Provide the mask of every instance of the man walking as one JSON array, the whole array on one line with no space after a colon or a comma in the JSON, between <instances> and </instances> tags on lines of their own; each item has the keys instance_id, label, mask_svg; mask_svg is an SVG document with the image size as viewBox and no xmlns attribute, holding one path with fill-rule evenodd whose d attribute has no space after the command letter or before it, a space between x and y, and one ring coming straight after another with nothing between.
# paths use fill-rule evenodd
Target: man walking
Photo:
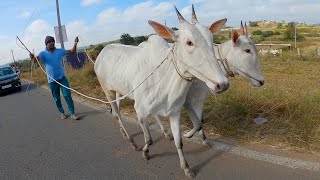
<instances>
[{"instance_id":1,"label":"man walking","mask_svg":"<svg viewBox=\"0 0 320 180\"><path fill-rule=\"evenodd\" d=\"M53 37L47 36L45 40L46 49L38 54L37 59L43 62L47 76L49 87L56 105L60 113L60 119L66 119L65 113L61 103L60 92L60 88L68 107L71 119L78 120L76 113L75 115L74 104L71 95L71 91L68 89L60 85L61 84L69 88L69 83L65 75L62 64L62 60L63 56L73 54L75 53L77 48L77 44L79 41L78 37L75 38L74 44L72 49L67 51L63 49L57 48L55 46L55 41ZM30 53L30 58L36 62L36 58L35 58L34 54ZM56 80L57 82L53 81ZM59 82L60 84L56 83Z\"/></svg>"}]
</instances>

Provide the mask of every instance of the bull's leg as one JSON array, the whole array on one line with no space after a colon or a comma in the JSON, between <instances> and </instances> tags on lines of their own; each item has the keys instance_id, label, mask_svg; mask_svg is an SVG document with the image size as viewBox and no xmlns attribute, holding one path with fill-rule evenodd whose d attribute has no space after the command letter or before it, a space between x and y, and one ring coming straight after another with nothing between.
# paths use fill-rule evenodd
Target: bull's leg
<instances>
[{"instance_id":1,"label":"bull's leg","mask_svg":"<svg viewBox=\"0 0 320 180\"><path fill-rule=\"evenodd\" d=\"M161 129L162 132L167 140L172 141L173 139L173 137L170 133L165 127L162 123L159 116L155 115L154 117L156 120Z\"/></svg>"},{"instance_id":2,"label":"bull's leg","mask_svg":"<svg viewBox=\"0 0 320 180\"><path fill-rule=\"evenodd\" d=\"M193 129L188 132L184 133L184 137L190 138L198 131L202 129L202 125L201 121L197 115L195 111L195 109L194 104L189 102L190 101L186 101L184 104L184 106L191 120L193 125Z\"/></svg>"},{"instance_id":3,"label":"bull's leg","mask_svg":"<svg viewBox=\"0 0 320 180\"><path fill-rule=\"evenodd\" d=\"M200 137L200 139L203 145L208 145L208 143L205 136L203 128L202 129L203 123L203 116L204 100L206 99L202 98L197 99L191 98L192 99L188 99L185 103L184 106L193 124L193 129L188 132L184 134L184 137L190 138L198 131L199 131Z\"/></svg>"},{"instance_id":4,"label":"bull's leg","mask_svg":"<svg viewBox=\"0 0 320 180\"><path fill-rule=\"evenodd\" d=\"M153 143L150 133L149 128L149 124L147 116L142 116L138 114L138 120L141 127L143 131L145 140L145 146L143 148L143 154L142 154L145 160L148 160L149 158L149 146L153 144Z\"/></svg>"},{"instance_id":5,"label":"bull's leg","mask_svg":"<svg viewBox=\"0 0 320 180\"><path fill-rule=\"evenodd\" d=\"M200 122L201 122L201 126L203 126L203 122L204 120L203 116L204 102L206 100L201 98L196 101L195 100L194 106L195 112L197 115L199 123ZM200 139L201 140L203 145L209 146L208 142L205 135L204 130L202 127L199 131Z\"/></svg>"},{"instance_id":6,"label":"bull's leg","mask_svg":"<svg viewBox=\"0 0 320 180\"><path fill-rule=\"evenodd\" d=\"M200 138L202 142L203 145L209 145L207 140L203 129L202 128L199 132ZM203 122L203 117L202 119L202 124Z\"/></svg>"},{"instance_id":7,"label":"bull's leg","mask_svg":"<svg viewBox=\"0 0 320 180\"><path fill-rule=\"evenodd\" d=\"M123 135L123 137L127 139L129 142L131 146L134 150L138 151L139 149L137 145L133 139L129 134L125 128L123 124L122 117L121 119L120 111L116 102L112 102L111 104L111 108L112 106L114 116L116 116L118 120L118 122L120 126L120 131ZM108 101L112 101L115 100L116 94L116 92L115 91L105 90L104 91L106 94Z\"/></svg>"},{"instance_id":8,"label":"bull's leg","mask_svg":"<svg viewBox=\"0 0 320 180\"><path fill-rule=\"evenodd\" d=\"M180 123L180 111L176 113L169 116L170 120L170 124L172 132L174 139L175 144L177 149L180 161L181 168L184 170L186 176L192 178L194 178L194 174L192 170L190 169L188 164L185 158L183 151L183 145L181 136Z\"/></svg>"},{"instance_id":9,"label":"bull's leg","mask_svg":"<svg viewBox=\"0 0 320 180\"><path fill-rule=\"evenodd\" d=\"M120 111L120 100L119 99L121 95L117 92L116 93L116 101L117 99L116 103L119 113ZM125 138L127 137L127 136L125 132L120 125L120 131L122 134L124 139Z\"/></svg>"}]
</instances>

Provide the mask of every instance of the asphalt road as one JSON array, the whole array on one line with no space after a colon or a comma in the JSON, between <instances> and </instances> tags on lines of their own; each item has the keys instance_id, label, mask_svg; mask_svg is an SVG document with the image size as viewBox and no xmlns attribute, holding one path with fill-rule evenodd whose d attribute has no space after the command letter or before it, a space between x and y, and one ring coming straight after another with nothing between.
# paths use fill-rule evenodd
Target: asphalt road
<instances>
[{"instance_id":1,"label":"asphalt road","mask_svg":"<svg viewBox=\"0 0 320 180\"><path fill-rule=\"evenodd\" d=\"M122 137L115 119L107 112L100 111L80 103L75 103L76 110L81 119L77 122L69 119L59 121L57 111L49 91L42 88L37 88L33 85L26 94L25 90L27 86L24 82L23 91L0 96L0 179L119 179L123 180L128 179L186 179L179 165L179 159L173 142L166 141L160 133L152 130L152 135L154 142L150 149L150 159L147 163L142 157L142 152L135 152ZM256 180L271 179L320 179L320 173L306 170L294 169L255 160L225 152L212 149L196 144L184 141L184 147L187 160L196 175L196 179L252 179ZM142 133L139 124L124 122L130 132L141 147L144 143Z\"/></svg>"}]
</instances>

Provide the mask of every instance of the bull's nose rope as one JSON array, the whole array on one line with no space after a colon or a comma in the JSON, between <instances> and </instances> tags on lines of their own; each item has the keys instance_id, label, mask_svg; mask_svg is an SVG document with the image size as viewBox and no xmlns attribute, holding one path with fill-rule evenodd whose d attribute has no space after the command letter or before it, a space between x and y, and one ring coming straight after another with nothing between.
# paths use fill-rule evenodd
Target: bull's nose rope
<instances>
[{"instance_id":1,"label":"bull's nose rope","mask_svg":"<svg viewBox=\"0 0 320 180\"><path fill-rule=\"evenodd\" d=\"M253 79L259 82L261 81L255 78L249 74L243 71L238 68L237 68L231 64L228 63L228 59L227 58L223 58L221 51L221 48L219 44L212 44L217 47L217 52L218 50L219 57L218 61L222 64L225 70L230 77L234 77L235 75L233 71L230 67L230 66L235 70L241 73L242 73L248 77Z\"/></svg>"}]
</instances>

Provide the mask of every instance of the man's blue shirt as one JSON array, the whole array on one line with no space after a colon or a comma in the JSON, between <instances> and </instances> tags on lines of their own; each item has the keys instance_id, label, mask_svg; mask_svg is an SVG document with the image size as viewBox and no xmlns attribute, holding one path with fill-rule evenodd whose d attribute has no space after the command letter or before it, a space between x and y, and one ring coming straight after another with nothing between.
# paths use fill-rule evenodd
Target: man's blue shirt
<instances>
[{"instance_id":1,"label":"man's blue shirt","mask_svg":"<svg viewBox=\"0 0 320 180\"><path fill-rule=\"evenodd\" d=\"M55 79L56 80L62 79L65 76L62 64L62 57L66 55L67 53L67 51L63 49L54 48L56 49L52 52L48 51L47 49L39 53L40 60L42 61L45 67L46 72L49 76L47 76L48 81L49 83L54 82L51 78L48 77L50 76Z\"/></svg>"}]
</instances>

